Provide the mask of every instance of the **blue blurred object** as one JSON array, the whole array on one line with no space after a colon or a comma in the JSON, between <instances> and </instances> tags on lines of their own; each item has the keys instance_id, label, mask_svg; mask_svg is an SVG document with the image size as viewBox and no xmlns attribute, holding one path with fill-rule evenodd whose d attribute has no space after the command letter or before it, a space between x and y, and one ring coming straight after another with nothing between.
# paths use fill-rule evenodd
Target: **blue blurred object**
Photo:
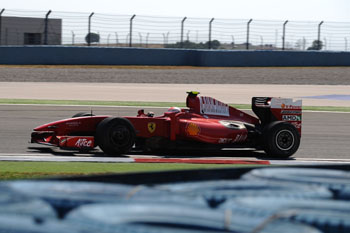
<instances>
[{"instance_id":1,"label":"blue blurred object","mask_svg":"<svg viewBox=\"0 0 350 233\"><path fill-rule=\"evenodd\" d=\"M71 210L82 205L94 203L109 202L109 203L132 200L154 200L156 197L158 202L182 202L195 203L199 205L206 206L205 201L198 198L191 198L183 196L169 195L169 192L149 188L145 186L136 186L117 184L109 184L93 182L55 181L16 181L7 183L8 188L18 193L46 201L56 209L61 218L65 216Z\"/></svg>"},{"instance_id":2,"label":"blue blurred object","mask_svg":"<svg viewBox=\"0 0 350 233\"><path fill-rule=\"evenodd\" d=\"M328 199L333 197L332 193L327 189L323 187L319 187L304 185L295 185L291 186L282 182L272 182L261 180L258 181L252 180L248 182L244 180L235 180L231 181L227 180L218 180L214 181L188 182L163 185L156 186L155 188L168 191L171 193L179 194L191 197L203 197L208 202L209 206L215 208L226 201L238 197L255 196L262 196L271 197L269 196L287 197L316 199Z\"/></svg>"},{"instance_id":3,"label":"blue blurred object","mask_svg":"<svg viewBox=\"0 0 350 233\"><path fill-rule=\"evenodd\" d=\"M168 233L186 232L190 233L205 232L251 232L259 224L255 224L254 220L250 220L246 218L239 224L232 219L234 215L230 212L225 212L201 208L190 204L186 205L162 204L155 202L149 203L140 202L136 203L126 203L109 205L107 204L99 204L83 206L70 213L65 220L68 224L74 225L78 228L88 232L99 232L103 233L118 232L142 232L146 233L153 232L164 232ZM298 233L305 232L319 233L319 231L311 227L302 224L298 224L280 220L276 220L266 225L260 232L281 233L279 232L290 233Z\"/></svg>"},{"instance_id":4,"label":"blue blurred object","mask_svg":"<svg viewBox=\"0 0 350 233\"><path fill-rule=\"evenodd\" d=\"M34 220L28 216L0 214L0 232L3 233L69 233L76 233L83 232L74 230L72 227L60 221L51 219L50 220L40 221Z\"/></svg>"},{"instance_id":5,"label":"blue blurred object","mask_svg":"<svg viewBox=\"0 0 350 233\"><path fill-rule=\"evenodd\" d=\"M39 221L50 218L57 218L56 213L50 205L38 198L28 196L14 191L5 186L0 185L0 215L8 214L22 216L28 216Z\"/></svg>"},{"instance_id":6,"label":"blue blurred object","mask_svg":"<svg viewBox=\"0 0 350 233\"><path fill-rule=\"evenodd\" d=\"M349 102L350 98L350 95L340 95L335 94L331 95L326 95L310 96L305 96L301 98L319 99L323 99L336 100L345 100L343 101L348 100Z\"/></svg>"},{"instance_id":7,"label":"blue blurred object","mask_svg":"<svg viewBox=\"0 0 350 233\"><path fill-rule=\"evenodd\" d=\"M254 180L266 181L275 182L283 182L286 184L291 185L305 184L309 185L325 187L334 193L334 198L341 198L345 195L338 195L341 193L350 188L350 172L335 170L327 169L305 168L264 168L262 169L255 169L248 173L243 176L243 179L247 180L247 182Z\"/></svg>"},{"instance_id":8,"label":"blue blurred object","mask_svg":"<svg viewBox=\"0 0 350 233\"><path fill-rule=\"evenodd\" d=\"M207 181L196 181L184 180L178 183L155 184L151 186L141 185L130 185L111 183L83 181L36 180L0 182L0 232L50 232L76 232L85 233L94 232L109 233L113 232L122 233L170 233L229 232L246 233L250 232L263 233L322 233L350 233L350 173L344 170L289 167L285 168L276 167L239 170L240 174L233 175L242 179L223 180L224 175L214 174L222 179ZM180 176L175 180L181 180ZM157 176L163 174L158 172Z\"/></svg>"},{"instance_id":9,"label":"blue blurred object","mask_svg":"<svg viewBox=\"0 0 350 233\"><path fill-rule=\"evenodd\" d=\"M277 197L241 197L227 202L220 207L223 212L229 210L236 214L232 216L233 221L237 221L237 217L235 215L239 214L239 218L243 218L236 224L242 224L243 219L251 219L253 218L261 224L271 219L281 219L299 222L314 226L326 233L341 233L350 232L350 204L348 201L332 200L308 200L295 198Z\"/></svg>"}]
</instances>

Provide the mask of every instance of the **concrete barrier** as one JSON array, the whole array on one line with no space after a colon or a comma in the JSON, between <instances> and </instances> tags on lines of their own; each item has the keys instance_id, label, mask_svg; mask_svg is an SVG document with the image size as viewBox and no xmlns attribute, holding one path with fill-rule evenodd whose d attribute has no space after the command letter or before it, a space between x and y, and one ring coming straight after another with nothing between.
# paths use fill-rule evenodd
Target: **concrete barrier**
<instances>
[{"instance_id":1,"label":"concrete barrier","mask_svg":"<svg viewBox=\"0 0 350 233\"><path fill-rule=\"evenodd\" d=\"M79 47L57 46L0 46L0 64L17 65L122 65L148 65L171 66L188 66L211 67L254 67L289 66L350 66L350 52L309 51L249 51L207 50L173 49L122 48L102 47Z\"/></svg>"}]
</instances>

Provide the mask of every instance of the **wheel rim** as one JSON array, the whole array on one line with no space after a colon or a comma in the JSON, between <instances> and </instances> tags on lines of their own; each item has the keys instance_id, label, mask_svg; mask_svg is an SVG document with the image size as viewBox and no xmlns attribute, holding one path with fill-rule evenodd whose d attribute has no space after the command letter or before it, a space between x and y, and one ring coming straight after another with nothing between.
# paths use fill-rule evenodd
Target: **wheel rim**
<instances>
[{"instance_id":1,"label":"wheel rim","mask_svg":"<svg viewBox=\"0 0 350 233\"><path fill-rule=\"evenodd\" d=\"M295 142L294 134L289 130L280 130L276 135L276 145L278 148L279 149L285 151L289 150L294 146Z\"/></svg>"},{"instance_id":2,"label":"wheel rim","mask_svg":"<svg viewBox=\"0 0 350 233\"><path fill-rule=\"evenodd\" d=\"M130 141L131 137L131 134L129 129L125 126L118 126L114 128L111 134L111 139L112 143L118 147L123 147L128 145Z\"/></svg>"}]
</instances>

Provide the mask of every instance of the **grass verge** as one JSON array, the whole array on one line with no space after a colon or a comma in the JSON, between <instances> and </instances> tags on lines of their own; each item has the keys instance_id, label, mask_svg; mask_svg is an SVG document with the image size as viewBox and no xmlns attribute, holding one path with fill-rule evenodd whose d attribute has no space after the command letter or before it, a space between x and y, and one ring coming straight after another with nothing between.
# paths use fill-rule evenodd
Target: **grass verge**
<instances>
[{"instance_id":1,"label":"grass verge","mask_svg":"<svg viewBox=\"0 0 350 233\"><path fill-rule=\"evenodd\" d=\"M187 164L165 163L159 163L155 164L151 163L107 163L73 162L14 162L2 161L0 164L0 180L26 179L35 178L44 178L56 176L68 176L106 174L115 174L141 172L166 171L173 170L209 169L212 168L231 168L239 166L253 166L251 165L205 164Z\"/></svg>"},{"instance_id":2,"label":"grass verge","mask_svg":"<svg viewBox=\"0 0 350 233\"><path fill-rule=\"evenodd\" d=\"M185 103L175 102L153 102L131 101L99 101L77 100L46 100L24 99L0 99L0 104L26 104L31 105L29 104L46 105L72 105L95 106L133 106L156 107L168 107L172 106L179 107L185 107ZM303 110L314 111L322 111L343 112L350 112L350 107L321 106L303 106ZM252 105L244 104L230 104L230 106L240 109L250 109Z\"/></svg>"}]
</instances>

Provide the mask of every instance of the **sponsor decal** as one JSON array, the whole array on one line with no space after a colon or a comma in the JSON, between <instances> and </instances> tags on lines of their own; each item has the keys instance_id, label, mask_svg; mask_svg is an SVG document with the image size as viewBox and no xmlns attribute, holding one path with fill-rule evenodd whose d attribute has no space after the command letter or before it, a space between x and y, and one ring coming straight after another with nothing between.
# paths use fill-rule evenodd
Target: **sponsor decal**
<instances>
[{"instance_id":1,"label":"sponsor decal","mask_svg":"<svg viewBox=\"0 0 350 233\"><path fill-rule=\"evenodd\" d=\"M219 144L225 144L232 143L241 142L245 140L246 140L247 136L246 134L237 134L235 138L234 139L232 138L220 138L218 141Z\"/></svg>"},{"instance_id":2,"label":"sponsor decal","mask_svg":"<svg viewBox=\"0 0 350 233\"><path fill-rule=\"evenodd\" d=\"M244 134L240 135L242 134L238 134L235 139L234 142L241 142L245 140L246 140L247 136L246 134L242 135Z\"/></svg>"},{"instance_id":3,"label":"sponsor decal","mask_svg":"<svg viewBox=\"0 0 350 233\"><path fill-rule=\"evenodd\" d=\"M283 109L300 109L301 107L300 106L288 105L282 104L281 107Z\"/></svg>"},{"instance_id":4,"label":"sponsor decal","mask_svg":"<svg viewBox=\"0 0 350 233\"><path fill-rule=\"evenodd\" d=\"M65 139L64 137L60 142L60 146L65 146L65 144L67 141L66 137Z\"/></svg>"},{"instance_id":5,"label":"sponsor decal","mask_svg":"<svg viewBox=\"0 0 350 233\"><path fill-rule=\"evenodd\" d=\"M300 110L281 110L281 114L300 114L303 112Z\"/></svg>"},{"instance_id":6,"label":"sponsor decal","mask_svg":"<svg viewBox=\"0 0 350 233\"><path fill-rule=\"evenodd\" d=\"M301 123L295 122L290 123L296 127L294 128L300 129L301 127Z\"/></svg>"},{"instance_id":7,"label":"sponsor decal","mask_svg":"<svg viewBox=\"0 0 350 233\"><path fill-rule=\"evenodd\" d=\"M302 100L296 100L285 98L272 98L271 101L271 108L278 109L301 109L302 104Z\"/></svg>"},{"instance_id":8,"label":"sponsor decal","mask_svg":"<svg viewBox=\"0 0 350 233\"><path fill-rule=\"evenodd\" d=\"M232 143L233 139L231 138L220 138L218 141L219 144L225 144Z\"/></svg>"},{"instance_id":9,"label":"sponsor decal","mask_svg":"<svg viewBox=\"0 0 350 233\"><path fill-rule=\"evenodd\" d=\"M81 125L81 122L79 121L69 121L71 122L66 122L66 125L73 127L76 127Z\"/></svg>"},{"instance_id":10,"label":"sponsor decal","mask_svg":"<svg viewBox=\"0 0 350 233\"><path fill-rule=\"evenodd\" d=\"M189 136L197 136L200 132L200 128L197 124L193 123L189 123L188 125L187 123L186 131Z\"/></svg>"},{"instance_id":11,"label":"sponsor decal","mask_svg":"<svg viewBox=\"0 0 350 233\"><path fill-rule=\"evenodd\" d=\"M228 105L217 100L213 98L209 97L201 97L199 98L200 102L200 112L203 114L214 115L225 116L229 116L229 107Z\"/></svg>"},{"instance_id":12,"label":"sponsor decal","mask_svg":"<svg viewBox=\"0 0 350 233\"><path fill-rule=\"evenodd\" d=\"M84 139L78 139L76 143L75 142L75 146L80 148L83 147L91 147L92 145L92 140Z\"/></svg>"},{"instance_id":13,"label":"sponsor decal","mask_svg":"<svg viewBox=\"0 0 350 233\"><path fill-rule=\"evenodd\" d=\"M240 123L242 122L233 121L225 120L221 120L223 121L219 121L219 123L226 127L231 129L240 130L245 128L244 124Z\"/></svg>"},{"instance_id":14,"label":"sponsor decal","mask_svg":"<svg viewBox=\"0 0 350 233\"><path fill-rule=\"evenodd\" d=\"M301 116L299 115L283 115L282 118L283 121L301 121Z\"/></svg>"},{"instance_id":15,"label":"sponsor decal","mask_svg":"<svg viewBox=\"0 0 350 233\"><path fill-rule=\"evenodd\" d=\"M156 123L152 122L149 122L147 126L148 127L148 131L151 133L153 133L156 129Z\"/></svg>"}]
</instances>

